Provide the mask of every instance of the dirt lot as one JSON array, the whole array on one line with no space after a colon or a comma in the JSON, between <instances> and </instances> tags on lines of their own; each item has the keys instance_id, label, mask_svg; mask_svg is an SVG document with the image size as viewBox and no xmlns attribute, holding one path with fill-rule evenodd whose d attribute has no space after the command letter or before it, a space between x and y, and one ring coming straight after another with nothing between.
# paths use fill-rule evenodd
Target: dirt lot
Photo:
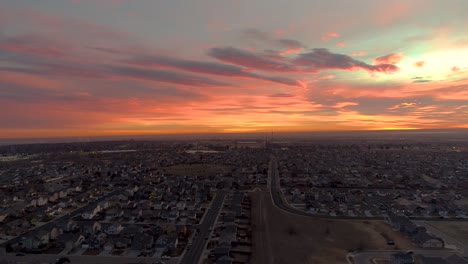
<instances>
[{"instance_id":1,"label":"dirt lot","mask_svg":"<svg viewBox=\"0 0 468 264\"><path fill-rule=\"evenodd\" d=\"M366 222L356 221L316 219L290 214L275 207L272 203L269 193L264 191L252 193L252 217L254 246L253 250L252 263L312 263L316 264L327 263L347 263L346 254L350 251L372 249L394 249L396 246L388 246L386 238L394 240L400 249L414 249L409 241L398 233L394 232L383 222L370 221Z\"/></svg>"},{"instance_id":2,"label":"dirt lot","mask_svg":"<svg viewBox=\"0 0 468 264\"><path fill-rule=\"evenodd\" d=\"M215 164L179 164L173 166L165 167L164 170L168 173L178 176L193 176L197 177L201 176L204 177L221 173L227 173L233 171L231 166Z\"/></svg>"}]
</instances>

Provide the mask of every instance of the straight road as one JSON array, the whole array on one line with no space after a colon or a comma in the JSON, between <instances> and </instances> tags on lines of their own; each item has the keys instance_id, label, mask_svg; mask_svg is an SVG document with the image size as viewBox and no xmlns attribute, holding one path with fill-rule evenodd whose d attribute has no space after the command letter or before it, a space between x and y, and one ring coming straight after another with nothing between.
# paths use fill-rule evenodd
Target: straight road
<instances>
[{"instance_id":1,"label":"straight road","mask_svg":"<svg viewBox=\"0 0 468 264\"><path fill-rule=\"evenodd\" d=\"M215 222L223 203L225 196L225 192L221 190L217 192L215 197L202 223L198 226L199 232L197 232L197 236L194 240L192 246L188 249L180 263L183 264L194 264L198 263L201 256L204 250L209 239L211 233L210 229L214 227Z\"/></svg>"},{"instance_id":2,"label":"straight road","mask_svg":"<svg viewBox=\"0 0 468 264\"><path fill-rule=\"evenodd\" d=\"M281 191L277 161L277 159L273 154L270 159L268 174L270 191L273 204L280 209L286 211L290 213L309 217L318 218L334 219L353 220L385 220L385 217L376 217L354 216L356 217L348 216L341 216L319 215L314 215L301 210L295 208L289 205L286 201ZM414 217L408 217L412 220L437 221L468 221L468 219L442 218L436 218Z\"/></svg>"}]
</instances>

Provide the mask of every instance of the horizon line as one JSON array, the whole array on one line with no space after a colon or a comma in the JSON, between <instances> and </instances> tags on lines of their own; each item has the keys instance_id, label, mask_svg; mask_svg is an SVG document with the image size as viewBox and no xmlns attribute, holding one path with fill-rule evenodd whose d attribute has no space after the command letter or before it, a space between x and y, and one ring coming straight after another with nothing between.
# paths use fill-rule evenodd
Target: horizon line
<instances>
[{"instance_id":1,"label":"horizon line","mask_svg":"<svg viewBox=\"0 0 468 264\"><path fill-rule=\"evenodd\" d=\"M155 134L115 135L95 135L83 136L43 137L22 137L0 138L0 145L21 144L61 143L96 142L118 140L118 141L129 140L138 140L142 138L185 137L183 136L215 136L228 135L232 136L239 135L254 135L277 134L305 134L310 133L310 134L333 133L339 134L346 133L375 133L379 132L388 133L399 133L403 132L407 133L430 132L450 132L463 131L468 130L468 128L428 128L420 129L417 128L413 129L383 129L351 130L324 130L302 131L253 131L231 132L216 132L210 133L206 132L180 133ZM59 141L61 140L67 140L65 141Z\"/></svg>"}]
</instances>

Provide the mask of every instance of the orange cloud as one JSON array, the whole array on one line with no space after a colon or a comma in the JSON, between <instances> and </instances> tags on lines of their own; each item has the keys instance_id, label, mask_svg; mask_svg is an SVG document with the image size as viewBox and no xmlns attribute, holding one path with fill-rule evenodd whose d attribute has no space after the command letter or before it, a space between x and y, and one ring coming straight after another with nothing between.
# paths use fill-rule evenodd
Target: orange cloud
<instances>
[{"instance_id":1,"label":"orange cloud","mask_svg":"<svg viewBox=\"0 0 468 264\"><path fill-rule=\"evenodd\" d=\"M344 108L348 106L356 106L360 104L353 102L340 102L338 103L337 103L333 106L331 107L336 108Z\"/></svg>"},{"instance_id":2,"label":"orange cloud","mask_svg":"<svg viewBox=\"0 0 468 264\"><path fill-rule=\"evenodd\" d=\"M405 103L402 103L391 107L387 109L392 110L403 108L408 108L415 107L417 104L413 102L409 103L403 102Z\"/></svg>"},{"instance_id":3,"label":"orange cloud","mask_svg":"<svg viewBox=\"0 0 468 264\"><path fill-rule=\"evenodd\" d=\"M425 62L423 61L419 61L414 63L415 67L420 68L424 67L425 66Z\"/></svg>"},{"instance_id":4,"label":"orange cloud","mask_svg":"<svg viewBox=\"0 0 468 264\"><path fill-rule=\"evenodd\" d=\"M374 59L374 64L391 64L393 65L398 63L402 61L406 57L401 53L394 53L390 54Z\"/></svg>"}]
</instances>

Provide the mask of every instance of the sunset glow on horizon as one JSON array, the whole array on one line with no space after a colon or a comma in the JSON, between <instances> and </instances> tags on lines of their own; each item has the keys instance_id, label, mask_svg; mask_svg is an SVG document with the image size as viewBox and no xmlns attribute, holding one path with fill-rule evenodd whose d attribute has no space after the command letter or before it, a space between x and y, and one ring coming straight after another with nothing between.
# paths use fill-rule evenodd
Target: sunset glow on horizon
<instances>
[{"instance_id":1,"label":"sunset glow on horizon","mask_svg":"<svg viewBox=\"0 0 468 264\"><path fill-rule=\"evenodd\" d=\"M356 0L309 1L235 0L164 1L146 0L0 0L0 138L217 133L435 129L468 128L468 19L465 14L468 9L468 0L402 0L390 1Z\"/></svg>"}]
</instances>

